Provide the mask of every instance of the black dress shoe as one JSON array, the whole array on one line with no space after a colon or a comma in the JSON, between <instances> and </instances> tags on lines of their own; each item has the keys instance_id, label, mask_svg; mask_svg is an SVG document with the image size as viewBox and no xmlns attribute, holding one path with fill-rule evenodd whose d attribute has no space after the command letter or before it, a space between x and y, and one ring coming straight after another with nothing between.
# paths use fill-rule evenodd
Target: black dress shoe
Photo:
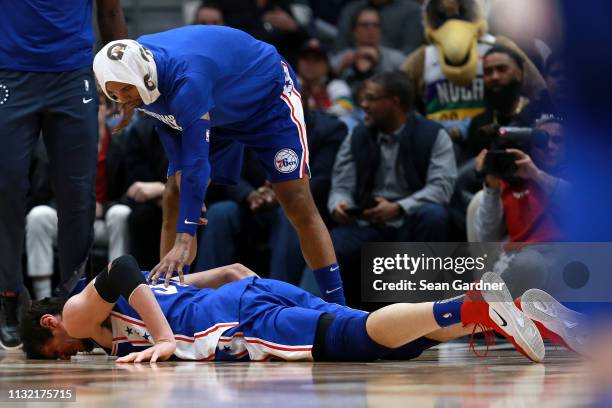
<instances>
[{"instance_id":1,"label":"black dress shoe","mask_svg":"<svg viewBox=\"0 0 612 408\"><path fill-rule=\"evenodd\" d=\"M21 340L17 329L18 323L18 316L19 298L16 296L0 296L0 346L5 349L16 349L21 347Z\"/></svg>"}]
</instances>

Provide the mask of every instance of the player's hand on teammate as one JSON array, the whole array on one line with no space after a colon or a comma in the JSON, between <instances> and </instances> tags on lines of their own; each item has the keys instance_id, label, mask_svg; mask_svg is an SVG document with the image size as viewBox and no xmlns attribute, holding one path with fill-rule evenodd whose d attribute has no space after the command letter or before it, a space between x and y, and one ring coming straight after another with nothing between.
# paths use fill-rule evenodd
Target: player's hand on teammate
<instances>
[{"instance_id":1,"label":"player's hand on teammate","mask_svg":"<svg viewBox=\"0 0 612 408\"><path fill-rule=\"evenodd\" d=\"M188 259L191 242L194 238L194 237L186 233L177 233L176 241L173 247L164 257L160 262L160 263L153 268L148 276L147 280L156 285L158 280L163 276L165 288L169 285L170 280L174 273L178 273L180 284L184 283L183 267Z\"/></svg>"},{"instance_id":2,"label":"player's hand on teammate","mask_svg":"<svg viewBox=\"0 0 612 408\"><path fill-rule=\"evenodd\" d=\"M363 218L372 223L376 224L380 224L384 223L401 215L403 211L401 207L398 203L389 201L382 197L376 197L375 200L378 203L375 207L364 210L363 214Z\"/></svg>"},{"instance_id":3,"label":"player's hand on teammate","mask_svg":"<svg viewBox=\"0 0 612 408\"><path fill-rule=\"evenodd\" d=\"M157 342L154 346L148 348L140 352L133 352L116 360L117 363L128 363L132 362L137 363L148 361L152 363L168 360L174 353L176 349L176 342L173 340L162 340Z\"/></svg>"}]
</instances>

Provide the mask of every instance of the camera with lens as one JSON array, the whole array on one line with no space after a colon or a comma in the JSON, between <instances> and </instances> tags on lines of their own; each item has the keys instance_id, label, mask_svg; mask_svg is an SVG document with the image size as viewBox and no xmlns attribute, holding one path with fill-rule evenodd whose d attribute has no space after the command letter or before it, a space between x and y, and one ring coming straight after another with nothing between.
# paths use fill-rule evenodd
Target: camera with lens
<instances>
[{"instance_id":1,"label":"camera with lens","mask_svg":"<svg viewBox=\"0 0 612 408\"><path fill-rule=\"evenodd\" d=\"M510 148L521 150L530 156L532 148L544 148L548 145L549 134L544 130L527 127L509 127L487 126L480 129L492 141L484 161L484 172L507 181L513 180L516 172L518 168L515 162L518 158L513 154L505 150Z\"/></svg>"}]
</instances>

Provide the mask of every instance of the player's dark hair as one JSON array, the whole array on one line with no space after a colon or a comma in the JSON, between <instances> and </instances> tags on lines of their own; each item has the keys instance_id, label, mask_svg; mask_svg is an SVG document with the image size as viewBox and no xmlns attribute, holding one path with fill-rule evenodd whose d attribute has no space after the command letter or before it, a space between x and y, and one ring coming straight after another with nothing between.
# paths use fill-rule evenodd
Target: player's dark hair
<instances>
[{"instance_id":1,"label":"player's dark hair","mask_svg":"<svg viewBox=\"0 0 612 408\"><path fill-rule=\"evenodd\" d=\"M414 88L410 77L405 73L398 70L383 72L373 76L368 80L380 85L384 90L386 95L398 97L401 107L407 112L412 110L414 101Z\"/></svg>"},{"instance_id":2,"label":"player's dark hair","mask_svg":"<svg viewBox=\"0 0 612 408\"><path fill-rule=\"evenodd\" d=\"M484 54L483 59L490 55L498 53L506 55L512 59L523 72L524 68L524 60L517 52L510 48L499 44L493 46Z\"/></svg>"},{"instance_id":3,"label":"player's dark hair","mask_svg":"<svg viewBox=\"0 0 612 408\"><path fill-rule=\"evenodd\" d=\"M41 300L32 302L31 306L22 313L21 320L19 327L20 336L23 344L23 350L29 359L45 359L46 357L41 354L41 349L52 336L51 329L40 326L40 320L42 316L46 314L57 315L61 315L62 311L67 299L57 297L47 298Z\"/></svg>"},{"instance_id":4,"label":"player's dark hair","mask_svg":"<svg viewBox=\"0 0 612 408\"><path fill-rule=\"evenodd\" d=\"M372 6L368 5L364 5L364 6L358 8L355 12L352 17L351 24L351 29L353 30L356 28L358 20L363 13L366 12L372 12L378 15L379 19L380 20L382 25L382 17L378 9L377 9Z\"/></svg>"}]
</instances>

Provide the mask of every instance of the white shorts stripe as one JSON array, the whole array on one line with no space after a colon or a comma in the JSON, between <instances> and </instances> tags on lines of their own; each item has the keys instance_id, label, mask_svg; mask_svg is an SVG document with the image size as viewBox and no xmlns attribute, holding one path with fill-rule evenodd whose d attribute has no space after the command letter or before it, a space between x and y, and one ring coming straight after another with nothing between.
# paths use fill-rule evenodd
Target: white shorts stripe
<instances>
[{"instance_id":1,"label":"white shorts stripe","mask_svg":"<svg viewBox=\"0 0 612 408\"><path fill-rule=\"evenodd\" d=\"M304 166L309 164L309 153L308 148L306 127L300 94L296 90L286 64L282 63L285 73L285 81L290 84L284 87L281 98L288 106L290 110L290 119L296 126L298 131L300 144L302 148L302 154L299 171L300 177L304 177L306 174Z\"/></svg>"}]
</instances>

